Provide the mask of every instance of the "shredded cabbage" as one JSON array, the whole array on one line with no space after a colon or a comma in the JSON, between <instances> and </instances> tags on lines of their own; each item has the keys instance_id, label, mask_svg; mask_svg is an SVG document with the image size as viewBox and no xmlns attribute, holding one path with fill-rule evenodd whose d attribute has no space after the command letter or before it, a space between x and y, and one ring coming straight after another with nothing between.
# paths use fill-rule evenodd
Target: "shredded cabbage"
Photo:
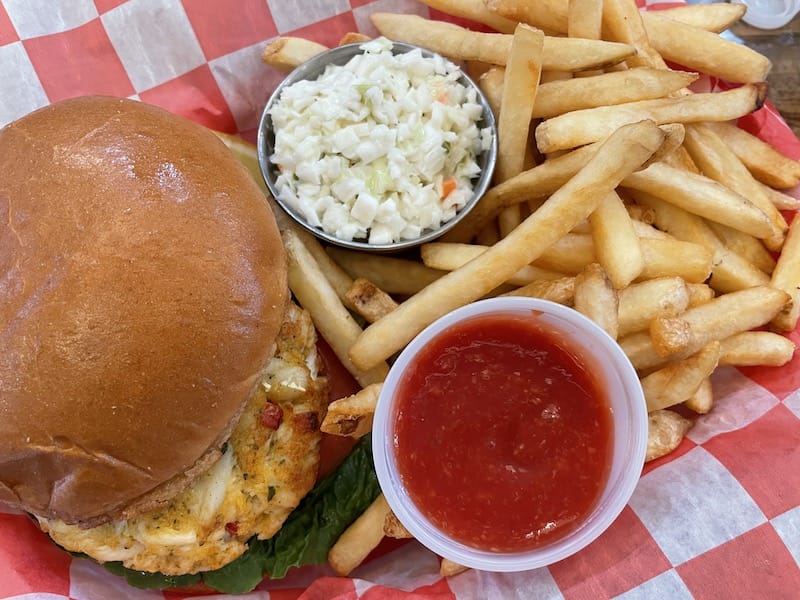
<instances>
[{"instance_id":1,"label":"shredded cabbage","mask_svg":"<svg viewBox=\"0 0 800 600\"><path fill-rule=\"evenodd\" d=\"M280 169L276 182L279 199L295 209L309 224L341 239L383 244L417 238L426 230L434 229L453 218L472 196L472 179L481 172L476 158L493 143L490 129L477 127L483 112L475 91L460 84L458 67L440 57L424 57L419 50L394 55L390 40L379 38L361 45L363 52L342 66L329 65L317 80L303 80L286 87L269 111L275 131L274 153L269 159Z\"/></svg>"}]
</instances>

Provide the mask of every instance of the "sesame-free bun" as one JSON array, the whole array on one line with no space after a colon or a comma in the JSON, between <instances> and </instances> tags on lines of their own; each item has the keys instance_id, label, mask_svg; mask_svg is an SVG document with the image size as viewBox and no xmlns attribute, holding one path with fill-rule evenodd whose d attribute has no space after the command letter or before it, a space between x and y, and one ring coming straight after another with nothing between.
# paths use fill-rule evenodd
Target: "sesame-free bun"
<instances>
[{"instance_id":1,"label":"sesame-free bun","mask_svg":"<svg viewBox=\"0 0 800 600\"><path fill-rule=\"evenodd\" d=\"M159 108L131 100L83 96L37 110L0 130L0 501L40 516L91 526L151 509L172 497L215 461L272 353L288 297L285 256L275 219L258 187L214 134L198 125Z\"/></svg>"}]
</instances>

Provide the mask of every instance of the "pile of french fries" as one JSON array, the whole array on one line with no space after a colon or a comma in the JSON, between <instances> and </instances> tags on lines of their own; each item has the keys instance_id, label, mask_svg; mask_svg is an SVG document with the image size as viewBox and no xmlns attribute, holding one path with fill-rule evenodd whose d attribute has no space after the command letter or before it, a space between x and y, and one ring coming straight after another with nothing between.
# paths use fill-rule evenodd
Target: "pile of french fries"
<instances>
[{"instance_id":1,"label":"pile of french fries","mask_svg":"<svg viewBox=\"0 0 800 600\"><path fill-rule=\"evenodd\" d=\"M762 106L770 63L764 56L717 35L743 16L743 4L702 4L641 13L631 0L422 0L432 8L490 26L499 33L483 33L413 15L377 13L371 19L381 36L430 48L463 65L483 89L497 117L499 150L494 184L472 212L441 240L421 246L418 259L323 248L316 239L279 214L290 263L290 287L337 355L364 389L332 403L322 427L327 433L359 437L370 431L376 401L392 357L428 324L449 311L484 297L503 294L537 296L570 306L593 319L618 342L639 373L650 417L647 461L665 455L678 447L694 421L684 415L708 413L715 403L710 376L719 365L783 365L791 359L796 346L782 333L794 330L800 313L800 219L789 226L783 212L798 209L798 200L782 192L800 183L800 164L735 125L735 120ZM330 551L329 562L342 575L359 565L384 536L409 537L381 496ZM299 38L277 38L264 49L264 62L287 71L326 48ZM726 91L694 93L687 88L703 74L737 84ZM441 574L450 575L464 569L444 559ZM257 174L251 147L242 151ZM349 34L341 43L364 40L360 34Z\"/></svg>"}]
</instances>

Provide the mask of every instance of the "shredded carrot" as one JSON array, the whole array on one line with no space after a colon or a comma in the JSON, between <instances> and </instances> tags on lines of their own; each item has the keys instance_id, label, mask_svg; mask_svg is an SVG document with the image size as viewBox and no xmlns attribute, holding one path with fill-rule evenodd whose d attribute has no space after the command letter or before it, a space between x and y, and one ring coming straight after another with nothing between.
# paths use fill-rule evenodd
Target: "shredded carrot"
<instances>
[{"instance_id":1,"label":"shredded carrot","mask_svg":"<svg viewBox=\"0 0 800 600\"><path fill-rule=\"evenodd\" d=\"M455 177L449 177L451 178L444 179L442 183L442 198L445 198L457 188L457 183Z\"/></svg>"}]
</instances>

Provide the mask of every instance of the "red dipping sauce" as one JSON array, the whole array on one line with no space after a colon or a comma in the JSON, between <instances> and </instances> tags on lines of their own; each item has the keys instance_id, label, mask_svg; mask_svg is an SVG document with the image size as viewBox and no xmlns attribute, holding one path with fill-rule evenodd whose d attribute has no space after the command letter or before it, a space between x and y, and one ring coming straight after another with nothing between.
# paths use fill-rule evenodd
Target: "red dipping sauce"
<instances>
[{"instance_id":1,"label":"red dipping sauce","mask_svg":"<svg viewBox=\"0 0 800 600\"><path fill-rule=\"evenodd\" d=\"M526 551L556 540L572 532L595 507L609 473L613 443L611 407L601 385L570 343L530 315L490 314L459 322L432 339L411 362L397 388L394 447L398 470L406 490L418 509L441 531L464 544L483 550L503 552Z\"/></svg>"}]
</instances>

